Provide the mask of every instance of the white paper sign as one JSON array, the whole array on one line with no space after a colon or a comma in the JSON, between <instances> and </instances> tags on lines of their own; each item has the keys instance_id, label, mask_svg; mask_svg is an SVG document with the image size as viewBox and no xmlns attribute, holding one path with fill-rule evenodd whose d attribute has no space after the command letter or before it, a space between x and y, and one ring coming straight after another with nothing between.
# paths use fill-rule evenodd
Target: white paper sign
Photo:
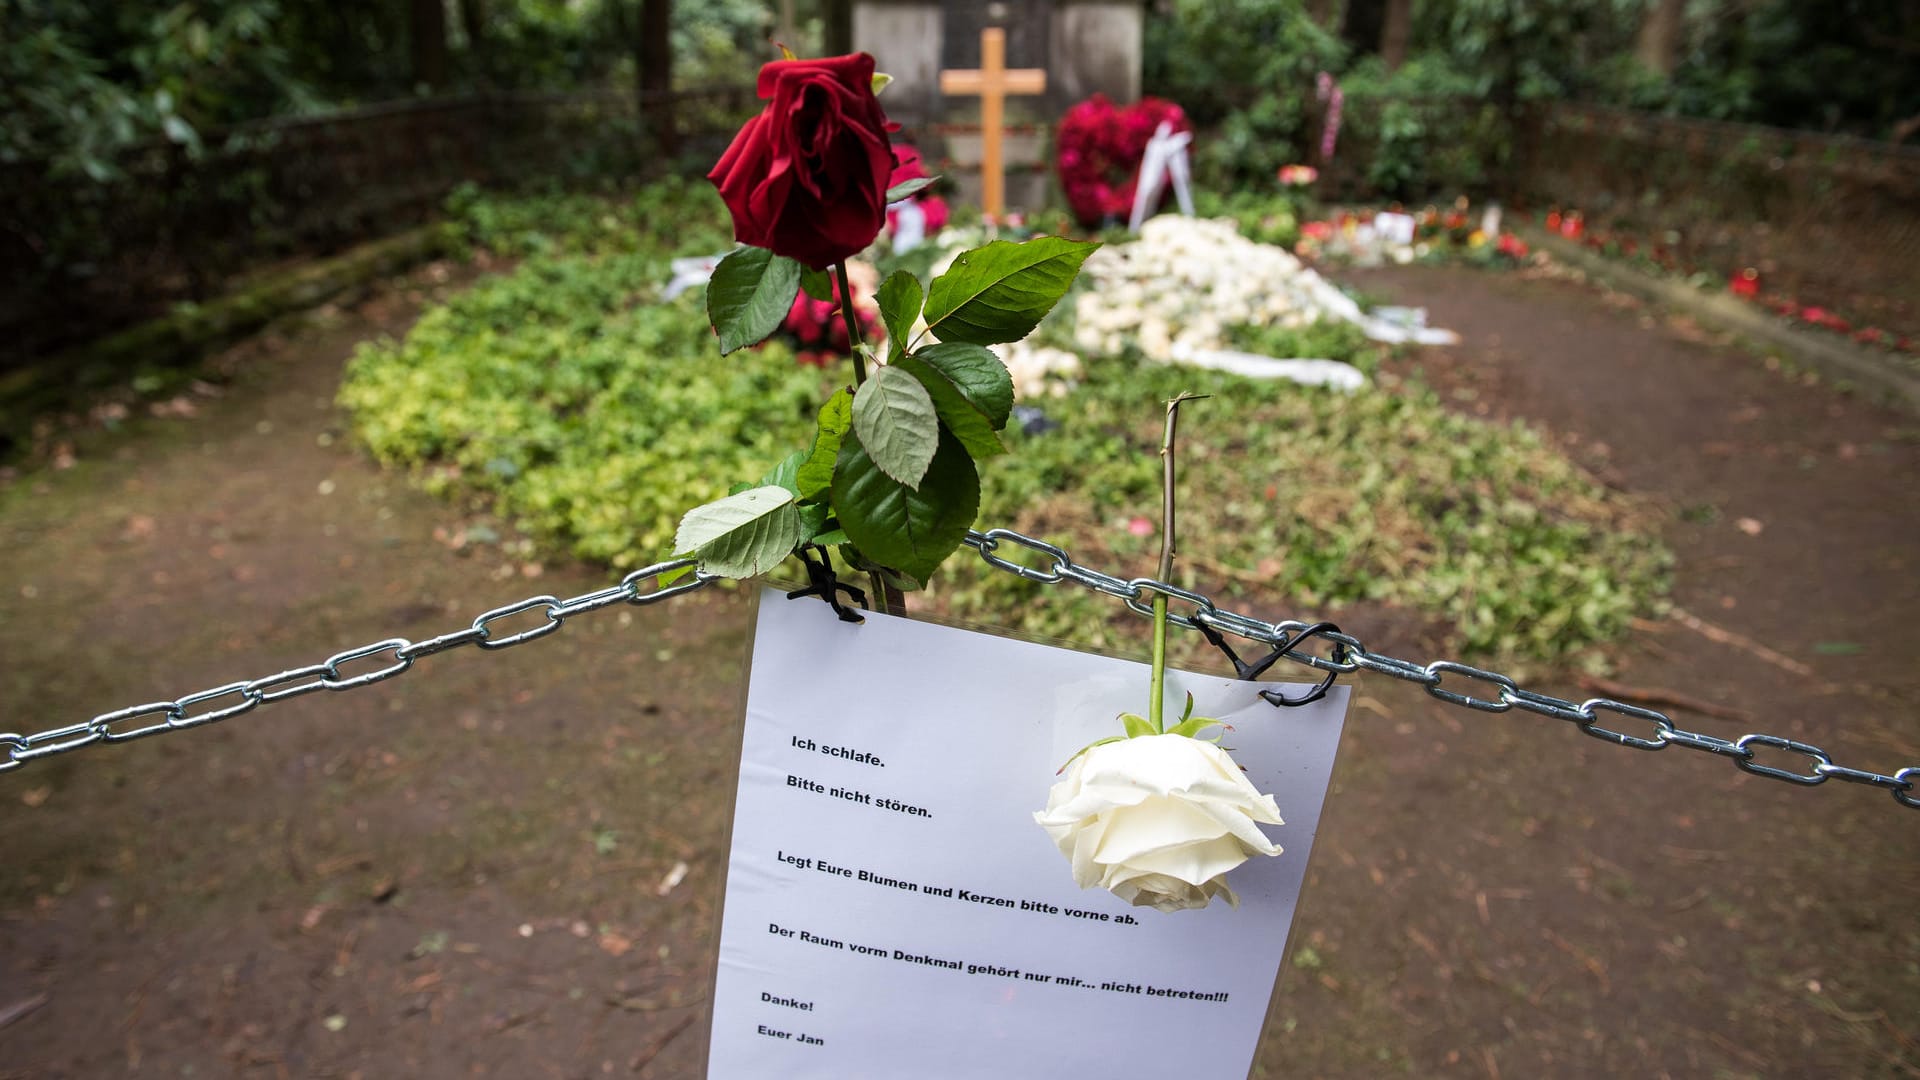
<instances>
[{"instance_id":1,"label":"white paper sign","mask_svg":"<svg viewBox=\"0 0 1920 1080\"><path fill-rule=\"evenodd\" d=\"M1231 876L1242 906L1164 913L1074 885L1067 862L1033 819L1063 761L1090 740L1118 733L1117 712L1145 710L1146 665L869 613L864 624L841 623L818 600L790 601L769 590L759 608L714 1000L708 1080L968 1078L1177 1075L1185 1080L1236 1080L1248 1074L1302 884L1346 708L1344 686L1316 705L1280 710L1257 698L1254 684L1169 671L1170 709L1193 691L1199 712L1235 725L1225 740L1258 788L1275 796L1286 825L1266 827L1285 854L1246 863Z\"/></svg>"}]
</instances>

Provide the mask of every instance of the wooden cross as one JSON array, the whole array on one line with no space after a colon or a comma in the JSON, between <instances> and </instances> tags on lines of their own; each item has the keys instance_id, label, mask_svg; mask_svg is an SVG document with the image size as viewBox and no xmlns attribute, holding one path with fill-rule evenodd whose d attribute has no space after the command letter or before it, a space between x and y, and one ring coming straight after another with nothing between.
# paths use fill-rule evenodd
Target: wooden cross
<instances>
[{"instance_id":1,"label":"wooden cross","mask_svg":"<svg viewBox=\"0 0 1920 1080\"><path fill-rule=\"evenodd\" d=\"M983 29L981 37L981 68L974 70L944 70L939 74L942 93L950 95L975 95L981 98L983 211L990 220L998 221L1004 213L1004 173L1002 157L1003 109L1005 95L1035 95L1045 92L1046 73L1039 69L1006 69L1005 64L1005 32L1001 27Z\"/></svg>"}]
</instances>

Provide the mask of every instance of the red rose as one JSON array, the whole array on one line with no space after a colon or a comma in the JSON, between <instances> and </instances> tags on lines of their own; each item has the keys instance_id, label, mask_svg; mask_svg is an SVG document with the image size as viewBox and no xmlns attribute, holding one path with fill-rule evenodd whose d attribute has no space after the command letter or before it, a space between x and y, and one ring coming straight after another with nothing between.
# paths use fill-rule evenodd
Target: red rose
<instances>
[{"instance_id":1,"label":"red rose","mask_svg":"<svg viewBox=\"0 0 1920 1080\"><path fill-rule=\"evenodd\" d=\"M874 58L862 53L816 60L773 61L761 68L757 96L770 102L762 113L744 126L709 175L733 217L736 239L794 259L820 270L866 248L884 224L885 192L894 164L888 122L872 90Z\"/></svg>"}]
</instances>

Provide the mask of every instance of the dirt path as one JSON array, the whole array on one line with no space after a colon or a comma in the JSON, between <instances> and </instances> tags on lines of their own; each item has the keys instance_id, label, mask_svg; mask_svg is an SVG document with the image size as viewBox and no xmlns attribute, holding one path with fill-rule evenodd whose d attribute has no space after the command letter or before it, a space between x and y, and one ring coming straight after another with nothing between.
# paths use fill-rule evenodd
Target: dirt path
<instances>
[{"instance_id":1,"label":"dirt path","mask_svg":"<svg viewBox=\"0 0 1920 1080\"><path fill-rule=\"evenodd\" d=\"M211 728L76 753L0 779L0 1076L696 1076L745 616L735 597L712 590L690 600L576 620L554 638L496 655L449 653L375 688L301 698ZM1399 683L1363 681L1258 1076L1920 1076L1920 931L1911 914L1920 872L1920 814L1837 782L1811 792L1748 775L1706 755L1617 749L1549 720L1442 709ZM1687 340L1569 286L1460 271L1371 275L1365 287L1424 304L1468 341L1417 362L1466 409L1539 420L1615 483L1669 505L1681 607L1798 659L1807 676L1665 622L1623 648L1619 681L1675 689L1751 715L1744 724L1675 712L1681 723L1723 736L1758 729L1819 743L1845 764L1884 768L1920 763L1913 482L1920 454L1898 418L1767 372L1757 361ZM542 591L568 596L608 580L590 568L544 567L488 541L453 550L463 511L425 498L349 449L330 396L353 342L402 327L424 277L286 340L249 345L236 386L194 415L82 443L76 468L27 476L0 496L0 727L35 729L118 706L312 662L351 644L454 630L484 608ZM1544 673L1534 686L1577 697L1572 673ZM10 1006L46 1002L8 1024Z\"/></svg>"}]
</instances>

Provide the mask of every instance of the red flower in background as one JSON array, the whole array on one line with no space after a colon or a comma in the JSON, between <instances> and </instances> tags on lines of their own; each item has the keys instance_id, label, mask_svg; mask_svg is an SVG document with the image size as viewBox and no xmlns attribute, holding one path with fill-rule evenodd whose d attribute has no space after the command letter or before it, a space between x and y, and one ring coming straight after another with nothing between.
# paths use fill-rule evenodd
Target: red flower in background
<instances>
[{"instance_id":1,"label":"red flower in background","mask_svg":"<svg viewBox=\"0 0 1920 1080\"><path fill-rule=\"evenodd\" d=\"M733 218L736 239L822 269L860 251L873 241L884 222L884 196L894 163L887 120L873 92L874 58L863 53L825 59L774 61L760 71L757 93L770 104L740 131L707 178L717 187Z\"/></svg>"},{"instance_id":2,"label":"red flower in background","mask_svg":"<svg viewBox=\"0 0 1920 1080\"><path fill-rule=\"evenodd\" d=\"M1736 296L1746 299L1751 299L1757 297L1760 291L1761 283L1758 271L1752 268L1747 268L1736 275L1729 283L1729 291Z\"/></svg>"},{"instance_id":3,"label":"red flower in background","mask_svg":"<svg viewBox=\"0 0 1920 1080\"><path fill-rule=\"evenodd\" d=\"M1162 122L1169 122L1176 133L1192 129L1182 109L1172 102L1150 97L1122 109L1101 93L1070 107L1057 128L1057 166L1066 198L1080 224L1095 228L1112 218L1123 218L1130 214L1135 196L1138 169L1147 145Z\"/></svg>"},{"instance_id":4,"label":"red flower in background","mask_svg":"<svg viewBox=\"0 0 1920 1080\"><path fill-rule=\"evenodd\" d=\"M816 300L803 291L799 292L781 328L794 336L800 346L796 358L802 363L824 366L834 359L852 353L841 307L838 278L832 278L832 300ZM868 280L854 282L854 311L864 339L872 340L881 321L877 307L871 294L870 280L873 275L872 269L861 262L849 266L849 278L857 276Z\"/></svg>"},{"instance_id":5,"label":"red flower in background","mask_svg":"<svg viewBox=\"0 0 1920 1080\"><path fill-rule=\"evenodd\" d=\"M924 166L921 153L914 147L904 144L894 146L896 164L888 182L889 188L911 180L924 178L929 175ZM950 210L944 199L932 193L929 187L911 197L921 210L925 219L925 232L930 236L944 227L950 217ZM889 208L887 221L889 229L894 229L898 212Z\"/></svg>"}]
</instances>

